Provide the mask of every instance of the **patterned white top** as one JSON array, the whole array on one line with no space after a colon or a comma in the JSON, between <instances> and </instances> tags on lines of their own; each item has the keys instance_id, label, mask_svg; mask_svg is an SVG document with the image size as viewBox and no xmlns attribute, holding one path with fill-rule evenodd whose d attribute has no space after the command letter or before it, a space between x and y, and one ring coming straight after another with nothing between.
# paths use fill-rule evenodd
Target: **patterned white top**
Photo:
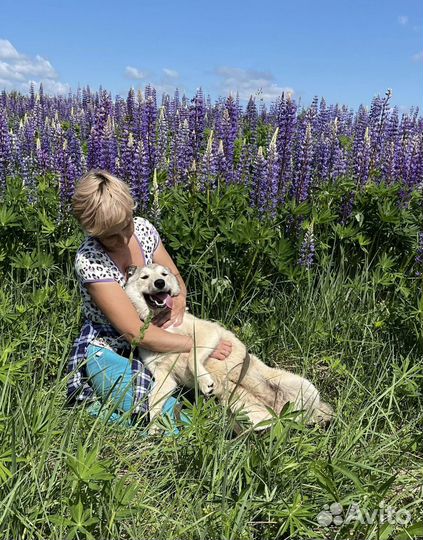
<instances>
[{"instance_id":1,"label":"patterned white top","mask_svg":"<svg viewBox=\"0 0 423 540\"><path fill-rule=\"evenodd\" d=\"M107 253L102 245L96 238L89 236L88 235L76 253L74 267L83 301L83 309L85 317L95 323L106 324L111 324L108 320L92 300L85 286L86 283L101 282L118 282L123 288L126 283L126 278L121 272ZM141 217L134 217L134 232L147 265L152 263L153 255L160 242L160 236L153 224L146 219ZM122 338L117 340L111 338L107 342L113 349L128 345L126 341Z\"/></svg>"}]
</instances>

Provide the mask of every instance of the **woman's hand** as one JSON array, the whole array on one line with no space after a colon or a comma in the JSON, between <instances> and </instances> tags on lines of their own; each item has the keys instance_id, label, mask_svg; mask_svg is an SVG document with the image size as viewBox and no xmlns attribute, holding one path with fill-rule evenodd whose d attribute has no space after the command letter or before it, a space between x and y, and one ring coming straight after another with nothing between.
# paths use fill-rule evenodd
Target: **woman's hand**
<instances>
[{"instance_id":1,"label":"woman's hand","mask_svg":"<svg viewBox=\"0 0 423 540\"><path fill-rule=\"evenodd\" d=\"M171 310L166 310L156 317L152 321L155 325L165 329L171 326L171 325L178 326L182 324L186 306L186 301L185 296L181 294L173 298L173 302Z\"/></svg>"},{"instance_id":2,"label":"woman's hand","mask_svg":"<svg viewBox=\"0 0 423 540\"><path fill-rule=\"evenodd\" d=\"M223 340L222 339L214 350L209 356L216 359L220 360L224 360L231 354L232 350L232 343L229 341Z\"/></svg>"}]
</instances>

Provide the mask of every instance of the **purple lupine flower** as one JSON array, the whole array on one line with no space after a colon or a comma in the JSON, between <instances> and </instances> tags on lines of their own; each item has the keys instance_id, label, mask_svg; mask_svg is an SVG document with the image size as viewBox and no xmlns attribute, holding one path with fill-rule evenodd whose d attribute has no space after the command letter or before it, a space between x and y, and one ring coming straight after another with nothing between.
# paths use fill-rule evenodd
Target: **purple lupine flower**
<instances>
[{"instance_id":1,"label":"purple lupine flower","mask_svg":"<svg viewBox=\"0 0 423 540\"><path fill-rule=\"evenodd\" d=\"M303 242L300 248L300 252L298 262L299 265L309 270L313 264L315 255L315 243L312 224L310 225L305 233Z\"/></svg>"},{"instance_id":2,"label":"purple lupine flower","mask_svg":"<svg viewBox=\"0 0 423 540\"><path fill-rule=\"evenodd\" d=\"M351 215L353 207L355 200L355 192L351 191L350 193L342 197L340 213L340 221L342 225L346 225Z\"/></svg>"},{"instance_id":3,"label":"purple lupine flower","mask_svg":"<svg viewBox=\"0 0 423 540\"><path fill-rule=\"evenodd\" d=\"M266 159L263 154L263 148L260 146L256 157L254 162L253 169L253 179L250 194L250 199L252 207L258 208L260 214L264 213L264 209L261 205L264 198L261 194L260 190L266 185L267 165Z\"/></svg>"},{"instance_id":4,"label":"purple lupine flower","mask_svg":"<svg viewBox=\"0 0 423 540\"><path fill-rule=\"evenodd\" d=\"M167 117L165 106L161 106L158 122L158 127L157 150L157 166L159 170L165 170L167 167L168 141L169 137L169 125Z\"/></svg>"},{"instance_id":5,"label":"purple lupine flower","mask_svg":"<svg viewBox=\"0 0 423 540\"><path fill-rule=\"evenodd\" d=\"M191 135L191 145L193 152L193 159L198 161L200 157L200 152L204 137L205 121L206 109L202 90L200 87L192 101L193 105L192 104L189 110L189 127Z\"/></svg>"},{"instance_id":6,"label":"purple lupine flower","mask_svg":"<svg viewBox=\"0 0 423 540\"><path fill-rule=\"evenodd\" d=\"M22 156L20 161L21 167L20 175L28 197L28 202L32 205L36 204L37 200L37 189L34 172L35 168L34 162L34 158L31 156Z\"/></svg>"},{"instance_id":7,"label":"purple lupine flower","mask_svg":"<svg viewBox=\"0 0 423 540\"><path fill-rule=\"evenodd\" d=\"M107 163L105 167L104 159L103 142L105 126L106 126L108 117L111 116L111 109L110 98L106 92L101 92L99 100L99 105L96 107L94 120L89 137L88 144L88 148L87 165L88 169L96 168L107 169Z\"/></svg>"},{"instance_id":8,"label":"purple lupine flower","mask_svg":"<svg viewBox=\"0 0 423 540\"><path fill-rule=\"evenodd\" d=\"M128 93L127 100L126 98L127 116L127 123L129 127L133 129L134 125L134 121L136 116L136 111L137 105L135 99L135 91L133 87L131 87Z\"/></svg>"},{"instance_id":9,"label":"purple lupine flower","mask_svg":"<svg viewBox=\"0 0 423 540\"><path fill-rule=\"evenodd\" d=\"M11 141L8 128L8 124L7 117L5 109L0 108L0 196L3 194L6 188L6 178L9 173L12 155Z\"/></svg>"},{"instance_id":10,"label":"purple lupine flower","mask_svg":"<svg viewBox=\"0 0 423 540\"><path fill-rule=\"evenodd\" d=\"M193 158L193 150L190 137L189 124L187 118L185 118L177 133L177 145L176 149L177 153L177 174L178 182L184 182L187 180L189 171Z\"/></svg>"},{"instance_id":11,"label":"purple lupine flower","mask_svg":"<svg viewBox=\"0 0 423 540\"><path fill-rule=\"evenodd\" d=\"M117 174L116 161L118 157L118 144L116 139L113 119L109 116L103 130L103 133L100 139L100 158L101 168L108 171L112 174Z\"/></svg>"},{"instance_id":12,"label":"purple lupine flower","mask_svg":"<svg viewBox=\"0 0 423 540\"><path fill-rule=\"evenodd\" d=\"M285 100L283 95L277 111L277 124L278 128L277 147L277 151L280 161L280 166L278 192L277 198L279 203L284 204L286 195L289 191L292 180L293 166L293 154L294 136L296 125L296 106L290 96Z\"/></svg>"},{"instance_id":13,"label":"purple lupine flower","mask_svg":"<svg viewBox=\"0 0 423 540\"><path fill-rule=\"evenodd\" d=\"M277 152L277 137L279 128L276 129L269 145L267 160L267 199L265 202L267 205L267 210L272 218L276 217L277 200L279 180L279 175L280 167L279 156ZM260 189L260 193L264 192Z\"/></svg>"},{"instance_id":14,"label":"purple lupine flower","mask_svg":"<svg viewBox=\"0 0 423 540\"><path fill-rule=\"evenodd\" d=\"M360 165L361 157L363 153L364 145L364 139L366 130L368 123L368 112L364 106L360 105L356 116L354 121L353 132L353 145L352 152L350 156L351 163L350 165L352 174L358 179L360 178Z\"/></svg>"},{"instance_id":15,"label":"purple lupine flower","mask_svg":"<svg viewBox=\"0 0 423 540\"><path fill-rule=\"evenodd\" d=\"M127 182L130 188L132 196L136 202L141 200L142 183L140 180L142 169L141 157L139 151L139 147L137 143L135 143L133 135L127 124L125 127L123 139L121 145L121 151L119 165L119 177Z\"/></svg>"},{"instance_id":16,"label":"purple lupine flower","mask_svg":"<svg viewBox=\"0 0 423 540\"><path fill-rule=\"evenodd\" d=\"M0 108L2 108L6 111L7 109L7 105L8 101L7 94L5 89L3 89L1 93L0 100Z\"/></svg>"},{"instance_id":17,"label":"purple lupine flower","mask_svg":"<svg viewBox=\"0 0 423 540\"><path fill-rule=\"evenodd\" d=\"M224 183L228 184L228 165L223 146L223 141L219 139L219 142L216 154L216 171L217 175Z\"/></svg>"},{"instance_id":18,"label":"purple lupine flower","mask_svg":"<svg viewBox=\"0 0 423 540\"><path fill-rule=\"evenodd\" d=\"M238 107L236 102L232 96L229 96L226 101L223 117L224 146L227 172L226 173L227 183L231 183L233 180L234 145L238 134L239 124L238 126L239 114Z\"/></svg>"},{"instance_id":19,"label":"purple lupine flower","mask_svg":"<svg viewBox=\"0 0 423 540\"><path fill-rule=\"evenodd\" d=\"M369 133L369 129L370 128L366 127L362 141L357 141L357 144L355 144L355 151L356 149L354 164L355 171L355 175L360 186L364 186L366 184L369 177L371 156L371 142Z\"/></svg>"},{"instance_id":20,"label":"purple lupine flower","mask_svg":"<svg viewBox=\"0 0 423 540\"><path fill-rule=\"evenodd\" d=\"M199 176L198 174L199 182L199 187L201 192L203 192L207 189L213 190L215 187L215 180L217 172L217 162L216 157L214 151L213 139L214 133L211 129L209 136L206 149L202 157L199 168Z\"/></svg>"},{"instance_id":21,"label":"purple lupine flower","mask_svg":"<svg viewBox=\"0 0 423 540\"><path fill-rule=\"evenodd\" d=\"M29 100L29 106L32 110L35 104L35 89L34 84L32 81L30 84L29 95L30 93Z\"/></svg>"},{"instance_id":22,"label":"purple lupine flower","mask_svg":"<svg viewBox=\"0 0 423 540\"><path fill-rule=\"evenodd\" d=\"M346 151L342 147L338 135L339 126L338 117L335 117L332 123L331 130L331 161L329 174L331 179L335 181L341 176L345 175L347 171L347 164Z\"/></svg>"},{"instance_id":23,"label":"purple lupine flower","mask_svg":"<svg viewBox=\"0 0 423 540\"><path fill-rule=\"evenodd\" d=\"M250 181L252 170L252 159L253 151L252 144L247 144L245 137L243 140L242 147L237 166L235 170L234 179L234 183L245 186L250 187Z\"/></svg>"},{"instance_id":24,"label":"purple lupine flower","mask_svg":"<svg viewBox=\"0 0 423 540\"><path fill-rule=\"evenodd\" d=\"M139 155L140 168L138 172L137 183L136 195L137 197L136 202L140 202L141 209L145 211L147 209L150 196L149 190L150 172L150 165L149 156L147 150L146 150L142 140L139 140L137 147L137 151Z\"/></svg>"},{"instance_id":25,"label":"purple lupine flower","mask_svg":"<svg viewBox=\"0 0 423 540\"><path fill-rule=\"evenodd\" d=\"M253 145L256 142L257 132L258 114L256 105L253 97L251 95L246 108L246 112L244 118L244 130L248 130L250 134L250 140Z\"/></svg>"},{"instance_id":26,"label":"purple lupine flower","mask_svg":"<svg viewBox=\"0 0 423 540\"><path fill-rule=\"evenodd\" d=\"M141 117L141 136L143 143L143 150L145 155L146 167L147 167L146 174L148 173L148 178L152 178L153 171L156 166L156 120L157 116L156 93L154 89L148 85L145 91L145 101L142 108Z\"/></svg>"},{"instance_id":27,"label":"purple lupine flower","mask_svg":"<svg viewBox=\"0 0 423 540\"><path fill-rule=\"evenodd\" d=\"M12 130L9 131L10 143L10 159L8 162L10 169L10 176L18 176L21 172L21 164L20 147L17 136Z\"/></svg>"},{"instance_id":28,"label":"purple lupine flower","mask_svg":"<svg viewBox=\"0 0 423 540\"><path fill-rule=\"evenodd\" d=\"M68 131L66 135L68 143L68 152L70 164L70 168L72 172L69 175L70 182L72 183L72 196L75 182L82 176L85 171L85 162L82 150L81 143L72 126Z\"/></svg>"},{"instance_id":29,"label":"purple lupine flower","mask_svg":"<svg viewBox=\"0 0 423 540\"><path fill-rule=\"evenodd\" d=\"M381 157L382 165L381 163L382 178L388 183L393 183L395 176L395 157L398 140L399 123L398 114L398 108L395 106L388 120L385 132L384 139L385 139Z\"/></svg>"},{"instance_id":30,"label":"purple lupine flower","mask_svg":"<svg viewBox=\"0 0 423 540\"><path fill-rule=\"evenodd\" d=\"M300 129L299 140L299 145L296 158L294 179L293 184L293 194L298 202L300 203L306 200L309 196L312 178L312 164L313 152L312 139L311 124L303 122L303 123Z\"/></svg>"},{"instance_id":31,"label":"purple lupine flower","mask_svg":"<svg viewBox=\"0 0 423 540\"><path fill-rule=\"evenodd\" d=\"M179 91L180 90L176 89L173 97L170 104L170 114L169 119L170 123L170 127L172 131L173 132L179 122L179 118L177 118L177 114L179 110L180 106L180 102Z\"/></svg>"},{"instance_id":32,"label":"purple lupine flower","mask_svg":"<svg viewBox=\"0 0 423 540\"><path fill-rule=\"evenodd\" d=\"M43 175L46 171L50 170L51 154L45 146L49 144L45 141L43 145L39 136L36 136L36 150L35 155L36 171L37 175ZM45 137L42 138L45 139Z\"/></svg>"},{"instance_id":33,"label":"purple lupine flower","mask_svg":"<svg viewBox=\"0 0 423 540\"><path fill-rule=\"evenodd\" d=\"M392 93L391 89L388 89L383 100L378 96L372 100L369 116L369 130L371 146L370 168L380 168L381 164L381 156L383 149L383 136L388 110L388 106Z\"/></svg>"}]
</instances>

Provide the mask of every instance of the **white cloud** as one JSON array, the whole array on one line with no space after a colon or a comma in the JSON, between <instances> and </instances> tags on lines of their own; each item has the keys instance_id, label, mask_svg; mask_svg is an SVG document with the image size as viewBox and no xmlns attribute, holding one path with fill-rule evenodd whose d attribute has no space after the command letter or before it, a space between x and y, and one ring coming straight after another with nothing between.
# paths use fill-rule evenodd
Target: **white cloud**
<instances>
[{"instance_id":1,"label":"white cloud","mask_svg":"<svg viewBox=\"0 0 423 540\"><path fill-rule=\"evenodd\" d=\"M399 24L404 26L408 23L409 19L408 16L402 15L398 17L398 20Z\"/></svg>"},{"instance_id":2,"label":"white cloud","mask_svg":"<svg viewBox=\"0 0 423 540\"><path fill-rule=\"evenodd\" d=\"M170 69L166 68L163 68L163 71L167 77L172 78L177 78L179 77L179 73L175 70Z\"/></svg>"},{"instance_id":3,"label":"white cloud","mask_svg":"<svg viewBox=\"0 0 423 540\"><path fill-rule=\"evenodd\" d=\"M17 59L21 58L22 55L20 55L10 42L11 41L0 39L0 59Z\"/></svg>"},{"instance_id":4,"label":"white cloud","mask_svg":"<svg viewBox=\"0 0 423 540\"><path fill-rule=\"evenodd\" d=\"M223 66L216 69L215 72L219 79L219 90L226 95L232 92L234 93L238 92L241 100L248 100L251 95L255 95L264 100L273 100L278 97L283 93L294 95L294 90L290 87L282 87L277 84L272 73L268 72L263 72L255 70L238 68L234 67Z\"/></svg>"},{"instance_id":5,"label":"white cloud","mask_svg":"<svg viewBox=\"0 0 423 540\"><path fill-rule=\"evenodd\" d=\"M18 90L25 93L29 90L32 81L37 91L39 86L42 81L44 92L49 95L54 94L62 94L70 92L70 85L58 81L58 74L48 60L37 54L34 59L23 54L19 53L9 40L0 39L0 89L3 88L7 90Z\"/></svg>"},{"instance_id":6,"label":"white cloud","mask_svg":"<svg viewBox=\"0 0 423 540\"><path fill-rule=\"evenodd\" d=\"M126 74L128 78L138 80L144 79L146 77L146 73L141 71L134 67L128 66L127 66L125 70L125 74Z\"/></svg>"},{"instance_id":7,"label":"white cloud","mask_svg":"<svg viewBox=\"0 0 423 540\"><path fill-rule=\"evenodd\" d=\"M422 62L423 60L423 50L413 55L412 59L416 62Z\"/></svg>"}]
</instances>

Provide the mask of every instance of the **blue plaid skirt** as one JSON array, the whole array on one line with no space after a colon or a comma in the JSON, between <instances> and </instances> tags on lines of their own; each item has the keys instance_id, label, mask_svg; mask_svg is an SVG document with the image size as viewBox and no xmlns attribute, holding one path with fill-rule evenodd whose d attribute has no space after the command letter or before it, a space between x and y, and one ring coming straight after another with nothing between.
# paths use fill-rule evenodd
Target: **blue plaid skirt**
<instances>
[{"instance_id":1,"label":"blue plaid skirt","mask_svg":"<svg viewBox=\"0 0 423 540\"><path fill-rule=\"evenodd\" d=\"M69 376L67 387L67 401L69 405L95 400L94 390L89 383L89 379L85 370L87 348L91 343L97 339L108 337L116 339L120 337L116 330L111 325L95 323L86 318L82 327L80 335L74 342L69 359L67 372ZM141 359L138 355L138 349L134 349L132 359L133 393L133 414L142 414L148 412L148 401L147 397L152 385L152 374L144 365ZM131 348L128 342L128 344L115 352L127 358L130 357Z\"/></svg>"}]
</instances>

